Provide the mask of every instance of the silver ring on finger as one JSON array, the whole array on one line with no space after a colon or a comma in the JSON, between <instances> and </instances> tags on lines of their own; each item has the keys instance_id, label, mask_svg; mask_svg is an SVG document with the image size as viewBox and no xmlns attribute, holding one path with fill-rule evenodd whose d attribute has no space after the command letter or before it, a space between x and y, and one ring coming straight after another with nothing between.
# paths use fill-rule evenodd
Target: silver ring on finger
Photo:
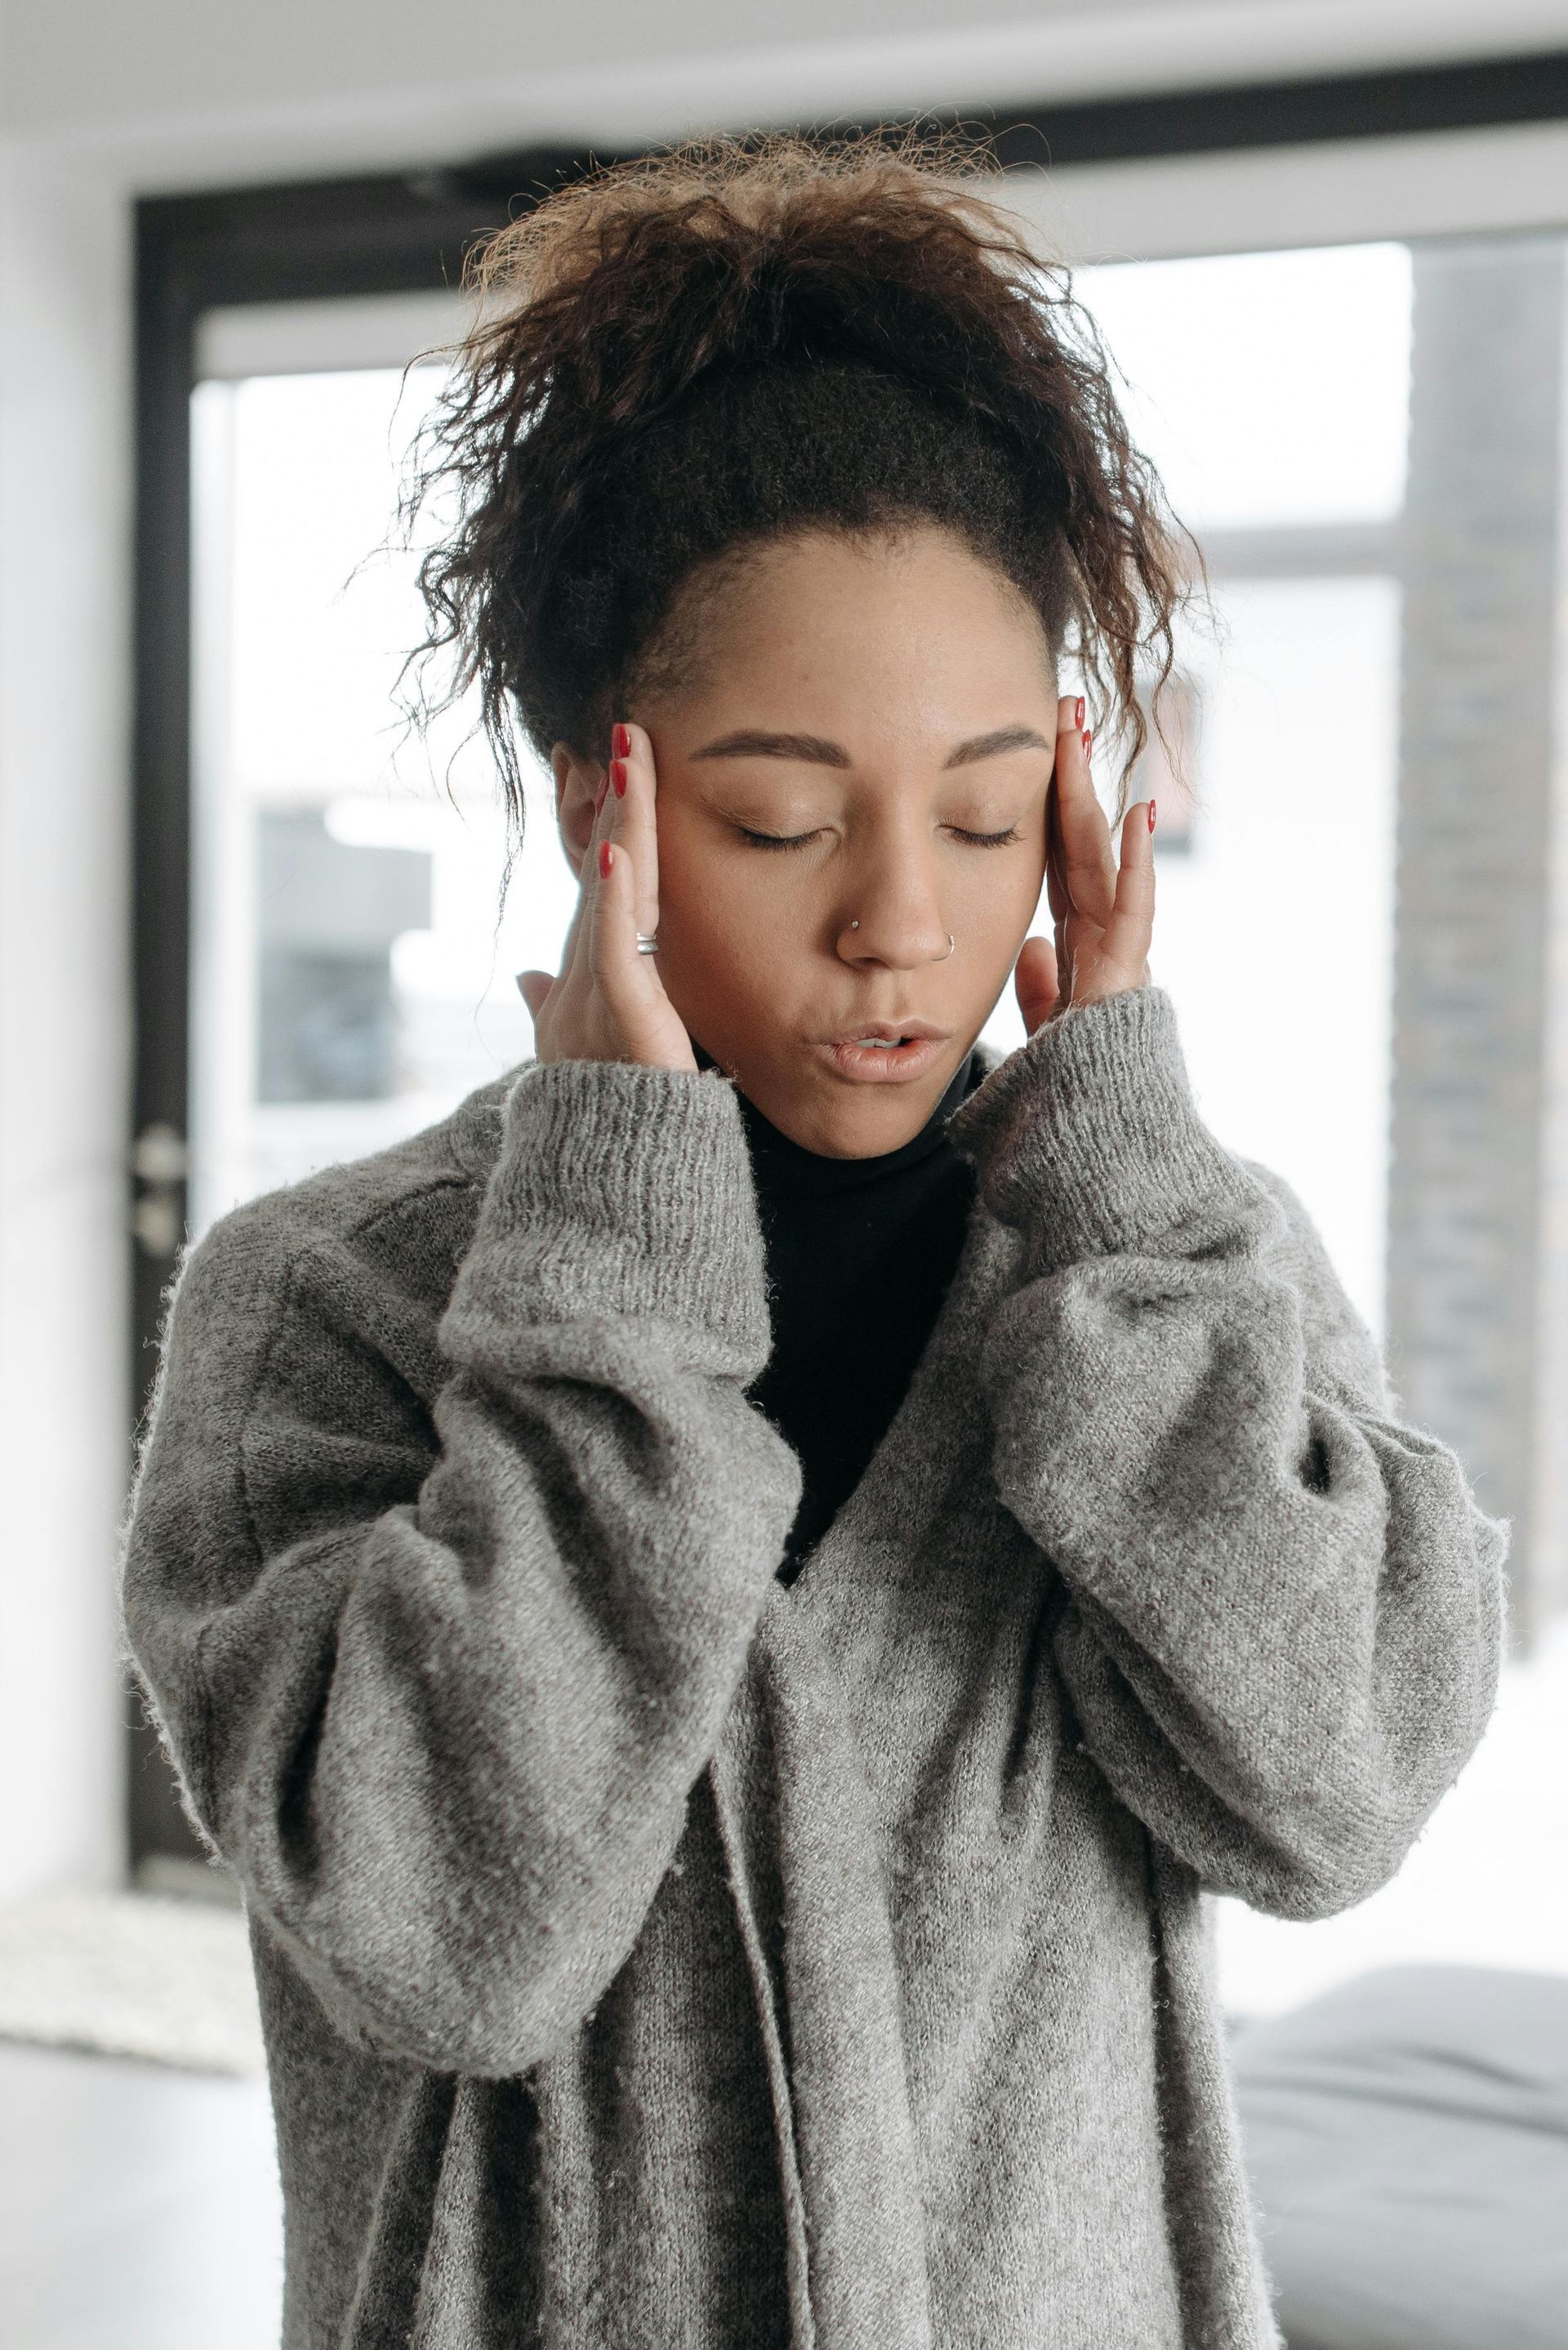
<instances>
[{"instance_id":1,"label":"silver ring on finger","mask_svg":"<svg viewBox=\"0 0 1568 2350\"><path fill-rule=\"evenodd\" d=\"M647 934L639 932L636 934L636 942L637 951L641 955L649 955L657 953L659 950L658 931Z\"/></svg>"}]
</instances>

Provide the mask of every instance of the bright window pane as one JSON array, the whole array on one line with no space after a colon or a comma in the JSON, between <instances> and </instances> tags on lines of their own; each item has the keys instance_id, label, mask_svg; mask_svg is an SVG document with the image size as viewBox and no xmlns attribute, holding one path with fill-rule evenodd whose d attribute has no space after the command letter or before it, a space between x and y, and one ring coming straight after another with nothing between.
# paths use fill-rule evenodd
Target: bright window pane
<instances>
[{"instance_id":1,"label":"bright window pane","mask_svg":"<svg viewBox=\"0 0 1568 2350\"><path fill-rule=\"evenodd\" d=\"M1216 592L1220 635L1187 635L1180 663L1196 718L1189 765L1197 802L1188 817L1165 786L1156 842L1158 909L1150 973L1173 996L1199 1108L1225 1144L1277 1170L1302 1195L1358 1309L1375 1332L1382 1329L1392 979L1392 865L1397 767L1399 595L1393 580L1373 577L1231 582ZM987 1037L1005 1048L1022 1039L1022 1024L1010 994L988 1025ZM1034 927L1049 937L1052 919L1043 900Z\"/></svg>"},{"instance_id":2,"label":"bright window pane","mask_svg":"<svg viewBox=\"0 0 1568 2350\"><path fill-rule=\"evenodd\" d=\"M192 983L192 1231L242 1198L414 1132L529 1053L533 1033L513 978L524 964L556 969L576 892L556 835L548 777L530 775L528 845L499 914L506 841L490 760L467 710L436 729L428 750L400 718L394 692L402 659L423 633L410 557L389 549L400 471L410 439L441 381L435 369L263 377L201 386L192 411L196 556L195 699L197 879Z\"/></svg>"},{"instance_id":3,"label":"bright window pane","mask_svg":"<svg viewBox=\"0 0 1568 2350\"><path fill-rule=\"evenodd\" d=\"M1379 244L1098 266L1078 272L1074 283L1128 382L1124 401L1135 438L1160 467L1178 513L1196 530L1388 520L1400 511L1405 481L1411 304L1410 253L1404 244Z\"/></svg>"},{"instance_id":4,"label":"bright window pane","mask_svg":"<svg viewBox=\"0 0 1568 2350\"><path fill-rule=\"evenodd\" d=\"M1159 912L1152 970L1179 1006L1193 1085L1207 1120L1230 1146L1282 1172L1302 1194L1357 1306L1375 1331L1382 1326L1390 1053L1393 858L1397 761L1399 594L1393 580L1373 578L1231 582L1218 598L1227 634L1222 649L1195 648L1186 665L1198 681L1201 712L1190 851L1158 860Z\"/></svg>"},{"instance_id":5,"label":"bright window pane","mask_svg":"<svg viewBox=\"0 0 1568 2350\"><path fill-rule=\"evenodd\" d=\"M1200 1108L1225 1143L1277 1169L1301 1193L1359 1311L1376 1332L1383 1326L1393 927L1392 848L1397 753L1398 593L1391 577L1225 579L1213 591L1220 629L1185 631L1179 662L1189 706L1190 774L1197 803L1185 825L1168 782L1134 781L1162 799L1154 977L1173 994ZM1410 338L1410 259L1406 246L1376 245L1095 267L1075 282L1128 384L1122 397L1133 434L1159 467L1178 512L1198 534L1392 522L1404 496ZM1006 1047L1023 1030L1010 997L988 1023L987 1037Z\"/></svg>"}]
</instances>

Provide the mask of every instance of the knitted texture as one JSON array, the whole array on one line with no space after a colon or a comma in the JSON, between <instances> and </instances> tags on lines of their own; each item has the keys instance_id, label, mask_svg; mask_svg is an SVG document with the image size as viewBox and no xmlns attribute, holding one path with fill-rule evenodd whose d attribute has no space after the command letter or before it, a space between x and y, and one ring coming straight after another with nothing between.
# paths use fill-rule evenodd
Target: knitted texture
<instances>
[{"instance_id":1,"label":"knitted texture","mask_svg":"<svg viewBox=\"0 0 1568 2350\"><path fill-rule=\"evenodd\" d=\"M980 1191L960 1265L909 1389L860 1483L789 1588L775 1575L800 1490L799 1462L744 1396L770 1347L763 1250L738 1097L722 1076L584 1063L523 1066L410 1142L254 1201L219 1221L180 1266L122 1554L125 1637L200 1832L244 1884L267 2042L286 2212L286 2350L1274 2350L1277 2342L1215 2003L1209 1892L1294 1918L1329 1915L1386 1882L1481 1736L1501 1662L1506 1528L1480 1513L1453 1454L1400 1418L1377 1355L1289 1187L1219 1146L1193 1108L1169 999L1152 987L1064 1014L993 1069L950 1124Z\"/></svg>"}]
</instances>

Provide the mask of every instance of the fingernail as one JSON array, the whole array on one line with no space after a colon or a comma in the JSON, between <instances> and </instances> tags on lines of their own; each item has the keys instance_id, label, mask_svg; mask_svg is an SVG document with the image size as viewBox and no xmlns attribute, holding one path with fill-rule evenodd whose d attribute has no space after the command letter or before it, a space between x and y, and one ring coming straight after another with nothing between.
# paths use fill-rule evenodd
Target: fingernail
<instances>
[{"instance_id":1,"label":"fingernail","mask_svg":"<svg viewBox=\"0 0 1568 2350\"><path fill-rule=\"evenodd\" d=\"M1080 697L1075 700L1075 723L1081 730L1084 726L1085 714L1085 698Z\"/></svg>"},{"instance_id":2,"label":"fingernail","mask_svg":"<svg viewBox=\"0 0 1568 2350\"><path fill-rule=\"evenodd\" d=\"M1148 829L1152 833L1155 828L1156 819L1156 802L1152 797L1148 805Z\"/></svg>"},{"instance_id":3,"label":"fingernail","mask_svg":"<svg viewBox=\"0 0 1568 2350\"><path fill-rule=\"evenodd\" d=\"M608 879L611 870L613 852L611 844L607 840L599 842L598 858L599 878Z\"/></svg>"},{"instance_id":4,"label":"fingernail","mask_svg":"<svg viewBox=\"0 0 1568 2350\"><path fill-rule=\"evenodd\" d=\"M628 768L625 757L613 757L609 766L609 776L618 797L624 797L628 785Z\"/></svg>"},{"instance_id":5,"label":"fingernail","mask_svg":"<svg viewBox=\"0 0 1568 2350\"><path fill-rule=\"evenodd\" d=\"M631 748L629 730L626 724L617 722L612 730L612 753L616 757L624 758L629 755Z\"/></svg>"},{"instance_id":6,"label":"fingernail","mask_svg":"<svg viewBox=\"0 0 1568 2350\"><path fill-rule=\"evenodd\" d=\"M602 807L609 784L609 775L607 770L597 790L595 802L595 813L597 816Z\"/></svg>"},{"instance_id":7,"label":"fingernail","mask_svg":"<svg viewBox=\"0 0 1568 2350\"><path fill-rule=\"evenodd\" d=\"M1083 749L1085 758L1089 757L1093 737L1091 730L1086 729L1083 732L1082 740Z\"/></svg>"}]
</instances>

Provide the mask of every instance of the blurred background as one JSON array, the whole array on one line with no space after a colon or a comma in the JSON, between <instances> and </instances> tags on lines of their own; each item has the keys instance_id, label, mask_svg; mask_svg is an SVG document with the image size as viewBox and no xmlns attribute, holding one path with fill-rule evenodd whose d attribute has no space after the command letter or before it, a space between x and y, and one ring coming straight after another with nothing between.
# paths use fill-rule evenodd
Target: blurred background
<instances>
[{"instance_id":1,"label":"blurred background","mask_svg":"<svg viewBox=\"0 0 1568 2350\"><path fill-rule=\"evenodd\" d=\"M1492 1730L1392 1887L1343 1918L1298 1926L1216 1904L1220 1991L1236 2021L1283 2018L1382 1968L1568 1988L1568 788L1563 614L1568 289L1568 0L1050 0L961 11L939 0L804 0L785 15L686 0L659 11L451 0L438 30L406 0L275 0L273 7L0 4L0 1381L14 1472L0 1568L0 2298L22 2345L276 2340L277 2196L239 1908L190 1834L115 1651L114 1547L164 1288L181 1242L241 1199L423 1127L531 1049L513 972L554 962L573 901L543 775L504 907L504 836L485 761L462 714L422 744L400 718L394 688L421 616L393 517L407 453L467 314L456 288L467 244L564 172L698 129L956 119L989 134L1009 176L999 192L1066 262L1122 370L1131 419L1210 560L1218 627L1184 636L1175 705L1188 786L1149 759L1161 809L1156 978L1175 995L1201 1108L1224 1141L1286 1173L1312 1210L1412 1418L1459 1448L1485 1507L1513 1521L1509 1663ZM1568 2325L1508 2333L1483 2305L1477 2341L1568 2344ZM1568 2053L1557 2046L1552 2126L1568 2146ZM987 1033L1005 1048L1022 1034L1007 1003Z\"/></svg>"}]
</instances>

